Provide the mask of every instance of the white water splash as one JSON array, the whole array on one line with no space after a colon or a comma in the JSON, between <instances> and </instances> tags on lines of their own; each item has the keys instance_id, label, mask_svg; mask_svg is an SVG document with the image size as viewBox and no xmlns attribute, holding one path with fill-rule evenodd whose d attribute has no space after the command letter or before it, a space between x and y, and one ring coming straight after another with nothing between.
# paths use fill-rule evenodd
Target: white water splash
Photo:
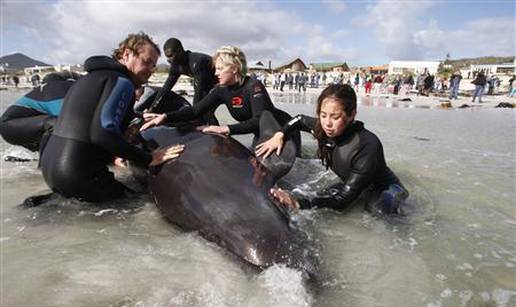
<instances>
[{"instance_id":1,"label":"white water splash","mask_svg":"<svg viewBox=\"0 0 516 307\"><path fill-rule=\"evenodd\" d=\"M313 298L310 295L304 285L304 281L301 272L287 267L283 265L274 265L263 272L259 277L259 281L263 282L263 286L267 291L269 295L269 306L282 307L307 307L312 305Z\"/></svg>"}]
</instances>

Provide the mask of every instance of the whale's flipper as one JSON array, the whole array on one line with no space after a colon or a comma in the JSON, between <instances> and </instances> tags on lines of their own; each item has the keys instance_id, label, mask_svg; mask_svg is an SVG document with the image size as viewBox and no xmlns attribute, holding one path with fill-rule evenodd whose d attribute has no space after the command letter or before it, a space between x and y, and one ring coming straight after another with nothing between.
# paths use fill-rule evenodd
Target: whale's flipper
<instances>
[{"instance_id":1,"label":"whale's flipper","mask_svg":"<svg viewBox=\"0 0 516 307\"><path fill-rule=\"evenodd\" d=\"M265 159L259 157L260 161L271 173L276 181L288 173L294 164L296 157L296 145L292 139L287 139L279 156L274 153ZM268 111L264 111L260 119L260 136L256 144L259 144L266 141L282 128L272 114Z\"/></svg>"}]
</instances>

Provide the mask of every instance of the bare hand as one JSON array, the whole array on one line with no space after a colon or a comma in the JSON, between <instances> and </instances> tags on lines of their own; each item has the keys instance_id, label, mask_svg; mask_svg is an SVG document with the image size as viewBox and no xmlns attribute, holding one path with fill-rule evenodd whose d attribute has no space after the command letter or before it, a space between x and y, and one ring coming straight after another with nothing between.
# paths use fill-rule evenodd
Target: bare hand
<instances>
[{"instance_id":1,"label":"bare hand","mask_svg":"<svg viewBox=\"0 0 516 307\"><path fill-rule=\"evenodd\" d=\"M139 131L142 131L154 126L156 126L162 124L166 119L166 114L145 113L144 112L143 117L146 122L142 126Z\"/></svg>"},{"instance_id":2,"label":"bare hand","mask_svg":"<svg viewBox=\"0 0 516 307\"><path fill-rule=\"evenodd\" d=\"M185 147L186 146L181 144L179 145L172 145L166 148L160 149L158 149L152 152L152 162L149 164L152 166L156 166L161 164L169 160L179 157L180 155L183 151Z\"/></svg>"},{"instance_id":3,"label":"bare hand","mask_svg":"<svg viewBox=\"0 0 516 307\"><path fill-rule=\"evenodd\" d=\"M207 129L208 125L198 125L200 126L196 126L195 129L197 131L202 132L206 127Z\"/></svg>"},{"instance_id":4,"label":"bare hand","mask_svg":"<svg viewBox=\"0 0 516 307\"><path fill-rule=\"evenodd\" d=\"M255 152L257 156L263 156L264 159L271 155L275 150L277 155L280 155L284 144L284 139L283 141L284 136L283 132L277 132L270 139L256 146L256 150Z\"/></svg>"},{"instance_id":5,"label":"bare hand","mask_svg":"<svg viewBox=\"0 0 516 307\"><path fill-rule=\"evenodd\" d=\"M114 161L113 162L114 165L118 167L127 167L127 161L124 159L119 157L115 157Z\"/></svg>"},{"instance_id":6,"label":"bare hand","mask_svg":"<svg viewBox=\"0 0 516 307\"><path fill-rule=\"evenodd\" d=\"M205 126L202 130L203 133L208 134L216 134L229 135L229 127L227 126L217 126L212 125L208 126Z\"/></svg>"},{"instance_id":7,"label":"bare hand","mask_svg":"<svg viewBox=\"0 0 516 307\"><path fill-rule=\"evenodd\" d=\"M299 204L295 198L288 192L285 191L280 188L271 188L270 190L270 194L283 205L289 208L295 209L299 209Z\"/></svg>"}]
</instances>

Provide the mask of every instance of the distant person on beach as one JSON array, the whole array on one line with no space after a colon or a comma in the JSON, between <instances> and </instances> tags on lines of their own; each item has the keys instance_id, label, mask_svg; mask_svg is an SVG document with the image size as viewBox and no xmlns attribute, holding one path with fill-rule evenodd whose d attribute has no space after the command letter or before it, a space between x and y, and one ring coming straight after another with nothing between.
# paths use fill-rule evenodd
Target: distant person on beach
<instances>
[{"instance_id":1,"label":"distant person on beach","mask_svg":"<svg viewBox=\"0 0 516 307\"><path fill-rule=\"evenodd\" d=\"M450 93L449 98L450 100L454 99L458 99L458 93L460 85L460 83L462 79L462 75L461 75L460 71L456 71L450 78L450 82L449 80L450 86Z\"/></svg>"},{"instance_id":2,"label":"distant person on beach","mask_svg":"<svg viewBox=\"0 0 516 307\"><path fill-rule=\"evenodd\" d=\"M36 151L40 150L41 141L49 137L55 123L60 112L64 96L79 77L79 75L67 72L49 74L44 78L41 86L36 87L19 99L15 101L13 105L9 106L0 118L0 133L6 142L24 147L31 151Z\"/></svg>"},{"instance_id":3,"label":"distant person on beach","mask_svg":"<svg viewBox=\"0 0 516 307\"><path fill-rule=\"evenodd\" d=\"M403 81L403 91L404 95L407 95L412 89L414 85L414 79L412 75L413 74L407 74Z\"/></svg>"},{"instance_id":4,"label":"distant person on beach","mask_svg":"<svg viewBox=\"0 0 516 307\"><path fill-rule=\"evenodd\" d=\"M305 91L306 93L306 83L308 79L308 77L302 72L299 77L299 81L298 79L299 84L298 88L298 92L301 92L302 89L304 93Z\"/></svg>"},{"instance_id":5,"label":"distant person on beach","mask_svg":"<svg viewBox=\"0 0 516 307\"><path fill-rule=\"evenodd\" d=\"M479 103L482 103L482 97L485 90L485 86L487 82L487 81L486 77L482 71L481 71L476 74L475 78L471 83L475 85L475 88L472 101L474 103L477 97L479 98Z\"/></svg>"},{"instance_id":6,"label":"distant person on beach","mask_svg":"<svg viewBox=\"0 0 516 307\"><path fill-rule=\"evenodd\" d=\"M13 82L16 88L18 87L19 81L20 81L18 75L17 77L16 75L12 77Z\"/></svg>"},{"instance_id":7,"label":"distant person on beach","mask_svg":"<svg viewBox=\"0 0 516 307\"><path fill-rule=\"evenodd\" d=\"M174 146L149 153L127 142L123 134L133 116L133 106L135 98L135 90L145 84L154 71L160 50L148 35L141 32L137 34L129 34L113 52L112 57L104 56L92 56L85 61L84 67L88 74L78 80L65 97L60 115L41 157L41 167L44 179L53 191L65 197L73 197L90 202L102 202L126 197L132 190L116 180L107 167L113 160L115 156L143 165L158 165L174 157L183 150L182 146Z\"/></svg>"},{"instance_id":8,"label":"distant person on beach","mask_svg":"<svg viewBox=\"0 0 516 307\"><path fill-rule=\"evenodd\" d=\"M509 97L516 97L516 77L514 74L511 79L508 80L509 85L508 94Z\"/></svg>"},{"instance_id":9,"label":"distant person on beach","mask_svg":"<svg viewBox=\"0 0 516 307\"><path fill-rule=\"evenodd\" d=\"M247 76L247 63L245 55L239 48L232 46L223 46L217 50L213 58L219 83L207 96L198 103L190 108L185 108L179 111L160 114L144 114L145 119L149 121L142 126L142 130L158 125L166 123L185 121L198 118L208 111L214 110L224 103L230 114L239 123L220 126L213 125L202 127L202 133L215 133L225 135L232 135L254 133L253 147L259 136L259 119L264 111L269 111L281 126L293 118L289 114L275 107L262 83ZM300 134L295 137L295 143L300 144Z\"/></svg>"},{"instance_id":10,"label":"distant person on beach","mask_svg":"<svg viewBox=\"0 0 516 307\"><path fill-rule=\"evenodd\" d=\"M37 74L35 74L31 76L31 82L33 87L39 86L40 84L40 76Z\"/></svg>"},{"instance_id":11,"label":"distant person on beach","mask_svg":"<svg viewBox=\"0 0 516 307\"><path fill-rule=\"evenodd\" d=\"M265 158L272 154L280 154L286 137L292 132L301 130L312 133L316 138L318 146L317 153L323 164L334 171L342 181L328 188L318 192L316 196L310 197L297 192L296 196L280 189L272 189L270 194L286 207L302 209L318 207L324 207L342 210L349 208L351 203L360 197L365 199L367 204L366 209L374 213L399 213L401 203L408 197L408 192L397 177L386 164L382 144L376 135L365 128L362 122L355 120L356 112L356 95L352 87L348 85L334 84L327 87L318 97L316 110L317 118L304 115L299 115L289 122L269 140L257 146L256 154Z\"/></svg>"},{"instance_id":12,"label":"distant person on beach","mask_svg":"<svg viewBox=\"0 0 516 307\"><path fill-rule=\"evenodd\" d=\"M364 84L365 92L366 94L370 94L371 92L373 80L372 82L372 76L369 74L367 74L365 78L365 86Z\"/></svg>"},{"instance_id":13,"label":"distant person on beach","mask_svg":"<svg viewBox=\"0 0 516 307\"><path fill-rule=\"evenodd\" d=\"M165 100L181 75L187 75L193 79L194 94L193 101L194 105L203 99L216 84L216 80L214 67L211 56L201 53L184 50L183 46L180 40L176 38L169 38L165 43L163 49L169 63L170 67L168 76L160 92L155 99L156 103L162 100ZM218 123L213 110L203 115L203 120L209 124L217 125Z\"/></svg>"},{"instance_id":14,"label":"distant person on beach","mask_svg":"<svg viewBox=\"0 0 516 307\"><path fill-rule=\"evenodd\" d=\"M394 95L398 95L400 87L401 87L402 80L401 75L398 75L395 79L393 83L393 93Z\"/></svg>"}]
</instances>

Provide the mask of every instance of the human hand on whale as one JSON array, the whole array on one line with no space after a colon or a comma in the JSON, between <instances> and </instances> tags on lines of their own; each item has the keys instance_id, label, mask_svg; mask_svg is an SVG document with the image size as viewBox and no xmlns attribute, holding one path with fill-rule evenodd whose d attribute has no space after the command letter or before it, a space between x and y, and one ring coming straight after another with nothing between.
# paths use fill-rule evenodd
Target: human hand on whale
<instances>
[{"instance_id":1,"label":"human hand on whale","mask_svg":"<svg viewBox=\"0 0 516 307\"><path fill-rule=\"evenodd\" d=\"M152 153L152 160L150 164L150 166L156 166L161 164L172 159L179 157L182 152L184 151L185 145L181 144L175 144L177 145L172 145L168 147L155 150Z\"/></svg>"},{"instance_id":2,"label":"human hand on whale","mask_svg":"<svg viewBox=\"0 0 516 307\"><path fill-rule=\"evenodd\" d=\"M197 126L196 130L206 134L214 134L229 135L229 127L227 126L206 125L205 125L201 126Z\"/></svg>"},{"instance_id":3,"label":"human hand on whale","mask_svg":"<svg viewBox=\"0 0 516 307\"><path fill-rule=\"evenodd\" d=\"M141 127L139 131L143 131L154 126L157 126L165 122L166 118L166 114L165 113L161 114L153 113L143 113L143 118L145 122Z\"/></svg>"},{"instance_id":4,"label":"human hand on whale","mask_svg":"<svg viewBox=\"0 0 516 307\"><path fill-rule=\"evenodd\" d=\"M147 129L164 123L166 119L166 113L161 114L153 113L143 113L143 118L146 122L141 126L140 131L143 131ZM206 134L214 134L229 135L229 127L227 126L206 125L197 127L197 130L202 132Z\"/></svg>"},{"instance_id":5,"label":"human hand on whale","mask_svg":"<svg viewBox=\"0 0 516 307\"><path fill-rule=\"evenodd\" d=\"M255 153L259 157L263 155L263 159L266 159L268 157L275 151L278 156L280 155L284 144L284 133L280 131L281 132L276 132L270 139L264 142L257 145Z\"/></svg>"},{"instance_id":6,"label":"human hand on whale","mask_svg":"<svg viewBox=\"0 0 516 307\"><path fill-rule=\"evenodd\" d=\"M295 209L299 209L300 207L299 203L289 192L285 191L280 188L271 188L270 191L270 195L275 199L281 204L288 208Z\"/></svg>"}]
</instances>

